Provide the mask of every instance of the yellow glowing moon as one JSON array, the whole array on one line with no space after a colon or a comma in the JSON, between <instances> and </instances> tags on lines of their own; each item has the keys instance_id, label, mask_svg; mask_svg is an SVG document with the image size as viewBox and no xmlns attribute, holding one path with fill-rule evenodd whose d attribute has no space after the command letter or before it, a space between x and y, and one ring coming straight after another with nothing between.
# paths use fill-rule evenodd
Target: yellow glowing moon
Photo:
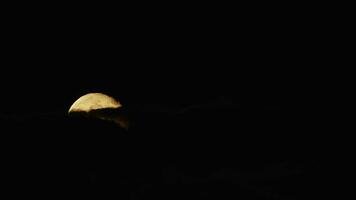
<instances>
[{"instance_id":1,"label":"yellow glowing moon","mask_svg":"<svg viewBox=\"0 0 356 200\"><path fill-rule=\"evenodd\" d=\"M122 105L118 101L111 97L107 95L100 93L90 93L81 97L73 103L68 112L70 113L75 112L90 112L94 110L103 109L116 109L122 107Z\"/></svg>"},{"instance_id":2,"label":"yellow glowing moon","mask_svg":"<svg viewBox=\"0 0 356 200\"><path fill-rule=\"evenodd\" d=\"M112 111L116 111L122 107L121 103L112 97L105 94L99 93L90 93L81 97L73 103L69 110L68 109L68 114L72 115L83 115L91 117L99 118L99 119L112 121L122 127L126 129L128 128L128 121L127 117L119 112L107 112L108 110Z\"/></svg>"}]
</instances>

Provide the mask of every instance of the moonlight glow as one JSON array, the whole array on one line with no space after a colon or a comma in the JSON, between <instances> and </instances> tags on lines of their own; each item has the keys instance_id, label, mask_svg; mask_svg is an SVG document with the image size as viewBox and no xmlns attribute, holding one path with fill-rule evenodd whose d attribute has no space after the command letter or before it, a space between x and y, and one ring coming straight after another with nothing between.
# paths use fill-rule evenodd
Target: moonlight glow
<instances>
[{"instance_id":1,"label":"moonlight glow","mask_svg":"<svg viewBox=\"0 0 356 200\"><path fill-rule=\"evenodd\" d=\"M68 112L68 114L73 114L81 116L87 116L109 121L113 122L123 128L127 130L129 126L129 122L127 117L123 114L118 111L122 106L120 102L109 96L101 93L90 93L81 97L73 103ZM109 112L107 111L117 111L115 112Z\"/></svg>"},{"instance_id":2,"label":"moonlight glow","mask_svg":"<svg viewBox=\"0 0 356 200\"><path fill-rule=\"evenodd\" d=\"M122 106L118 101L111 97L107 95L100 93L90 93L81 97L73 103L68 112L70 113L75 112L87 112L87 113L94 110L105 109L116 109L122 107Z\"/></svg>"}]
</instances>

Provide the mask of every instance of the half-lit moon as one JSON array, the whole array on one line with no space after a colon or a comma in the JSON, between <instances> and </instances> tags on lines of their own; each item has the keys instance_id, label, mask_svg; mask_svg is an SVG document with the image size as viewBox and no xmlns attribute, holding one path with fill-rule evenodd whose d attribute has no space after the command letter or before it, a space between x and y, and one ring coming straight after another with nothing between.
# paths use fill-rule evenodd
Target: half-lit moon
<instances>
[{"instance_id":1,"label":"half-lit moon","mask_svg":"<svg viewBox=\"0 0 356 200\"><path fill-rule=\"evenodd\" d=\"M90 93L81 97L73 103L68 112L68 114L73 115L92 117L104 120L112 121L122 127L128 130L129 122L126 116L120 109L122 107L121 103L112 97L105 94L99 93Z\"/></svg>"},{"instance_id":2,"label":"half-lit moon","mask_svg":"<svg viewBox=\"0 0 356 200\"><path fill-rule=\"evenodd\" d=\"M105 109L116 109L122 107L122 105L118 101L111 97L107 95L100 93L90 93L81 97L73 103L68 112L70 113L75 112L90 112L94 110Z\"/></svg>"}]
</instances>

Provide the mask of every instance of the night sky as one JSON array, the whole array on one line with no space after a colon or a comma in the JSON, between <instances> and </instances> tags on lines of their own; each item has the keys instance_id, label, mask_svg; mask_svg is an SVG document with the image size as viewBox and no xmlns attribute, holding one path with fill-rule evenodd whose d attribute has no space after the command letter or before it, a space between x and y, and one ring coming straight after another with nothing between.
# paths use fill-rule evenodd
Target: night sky
<instances>
[{"instance_id":1,"label":"night sky","mask_svg":"<svg viewBox=\"0 0 356 200\"><path fill-rule=\"evenodd\" d=\"M323 89L311 83L312 72L299 69L300 64L310 65L305 52L309 50L297 33L289 34L287 27L283 30L285 34L281 36L277 25L260 21L258 26L239 25L240 31L235 32L225 24L200 23L198 28L194 23L173 26L140 22L135 29L125 29L115 32L104 23L86 23L74 20L66 24L55 18L42 21L22 18L5 30L0 87L2 93L0 115L2 149L3 181L6 185L5 190L15 197L31 196L47 198L54 196L66 197L73 192L76 197L102 199L108 196L125 199L185 199L189 197L196 199L302 199L319 196L323 188L321 162L325 157L320 139L320 130L327 103L316 97ZM81 96L91 92L101 92L117 98L128 111L132 124L128 132L108 122L100 120L68 117L67 112L71 104Z\"/></svg>"}]
</instances>

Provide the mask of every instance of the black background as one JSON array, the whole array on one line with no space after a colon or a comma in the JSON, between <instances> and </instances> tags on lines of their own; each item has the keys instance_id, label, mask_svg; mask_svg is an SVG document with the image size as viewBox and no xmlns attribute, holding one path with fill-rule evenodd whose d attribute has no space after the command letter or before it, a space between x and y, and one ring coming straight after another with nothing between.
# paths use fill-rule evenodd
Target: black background
<instances>
[{"instance_id":1,"label":"black background","mask_svg":"<svg viewBox=\"0 0 356 200\"><path fill-rule=\"evenodd\" d=\"M208 16L198 14L184 18L183 14L166 17L168 13L152 17L131 15L121 15L115 20L110 16L92 17L82 14L69 15L60 12L52 15L51 11L42 14L6 15L2 29L1 84L1 123L4 127L3 146L4 179L9 189L15 190L14 194L21 195L19 191L33 195L46 196L44 190L54 197L74 192L80 196L99 198L108 195L141 199L181 199L190 196L195 198L222 199L240 197L246 199L294 199L319 194L322 184L321 162L326 156L323 140L330 141L320 129L330 113L330 102L321 97L329 87L315 78L322 72L310 69L326 56L318 49L323 49L322 36L314 31L314 22L301 23L299 17L283 13L273 14L267 11L259 15L249 14ZM89 92L102 92L118 98L123 105L133 109L134 126L128 133L107 123L86 119L71 119L66 116L67 110L76 99ZM171 113L165 108L188 109L183 114L177 115Z\"/></svg>"}]
</instances>

